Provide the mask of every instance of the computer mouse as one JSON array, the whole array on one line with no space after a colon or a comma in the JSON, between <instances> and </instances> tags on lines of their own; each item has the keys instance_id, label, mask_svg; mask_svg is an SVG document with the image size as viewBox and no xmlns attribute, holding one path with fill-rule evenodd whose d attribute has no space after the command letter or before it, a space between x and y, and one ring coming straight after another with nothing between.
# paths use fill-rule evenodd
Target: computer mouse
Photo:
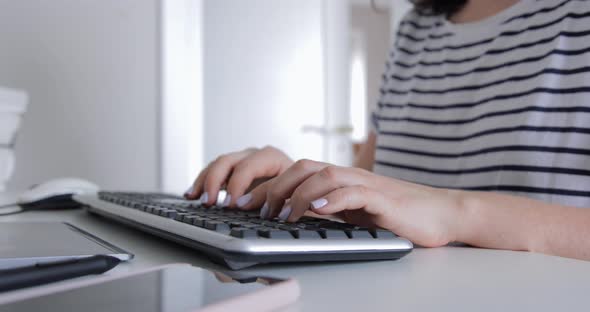
<instances>
[{"instance_id":1,"label":"computer mouse","mask_svg":"<svg viewBox=\"0 0 590 312\"><path fill-rule=\"evenodd\" d=\"M95 184L88 181L76 178L59 178L35 185L20 195L18 199L18 205L27 210L60 209L77 208L82 206L72 199L73 195L93 193L97 192L100 188Z\"/></svg>"}]
</instances>

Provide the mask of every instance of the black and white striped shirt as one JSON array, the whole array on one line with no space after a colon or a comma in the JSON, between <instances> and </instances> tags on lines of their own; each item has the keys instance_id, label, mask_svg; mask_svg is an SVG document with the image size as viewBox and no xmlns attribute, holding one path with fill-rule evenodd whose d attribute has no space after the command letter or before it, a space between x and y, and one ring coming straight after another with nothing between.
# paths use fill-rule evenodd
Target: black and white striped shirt
<instances>
[{"instance_id":1,"label":"black and white striped shirt","mask_svg":"<svg viewBox=\"0 0 590 312\"><path fill-rule=\"evenodd\" d=\"M441 16L426 16L412 11L402 21L387 67L378 107L373 115L375 130L378 134L375 167L376 173L418 183L439 187L505 192L532 197L544 201L590 208L590 0L522 0L503 12L482 21L463 24L453 24Z\"/></svg>"}]
</instances>

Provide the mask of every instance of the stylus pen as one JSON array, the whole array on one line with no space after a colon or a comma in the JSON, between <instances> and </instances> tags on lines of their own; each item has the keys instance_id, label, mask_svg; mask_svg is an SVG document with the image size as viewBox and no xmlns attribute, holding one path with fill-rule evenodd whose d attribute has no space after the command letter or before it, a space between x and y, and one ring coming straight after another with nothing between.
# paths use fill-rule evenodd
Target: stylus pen
<instances>
[{"instance_id":1,"label":"stylus pen","mask_svg":"<svg viewBox=\"0 0 590 312\"><path fill-rule=\"evenodd\" d=\"M64 280L92 274L101 274L113 268L120 263L119 259L115 257L103 255L98 255L89 257L49 263L42 263L26 267L12 269L0 270L0 291L5 291L40 285Z\"/></svg>"}]
</instances>

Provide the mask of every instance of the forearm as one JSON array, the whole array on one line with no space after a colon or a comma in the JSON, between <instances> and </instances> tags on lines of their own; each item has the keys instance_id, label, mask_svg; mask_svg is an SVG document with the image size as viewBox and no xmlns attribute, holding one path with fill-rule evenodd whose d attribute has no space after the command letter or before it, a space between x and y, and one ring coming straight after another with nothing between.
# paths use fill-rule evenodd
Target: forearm
<instances>
[{"instance_id":1,"label":"forearm","mask_svg":"<svg viewBox=\"0 0 590 312\"><path fill-rule=\"evenodd\" d=\"M460 217L457 225L456 240L472 245L489 248L517 250L524 250L580 259L590 260L590 210L550 204L522 197L480 192L460 192Z\"/></svg>"},{"instance_id":2,"label":"forearm","mask_svg":"<svg viewBox=\"0 0 590 312\"><path fill-rule=\"evenodd\" d=\"M359 168L365 169L366 170L371 171L373 166L375 154L376 140L376 135L374 132L370 132L367 139L365 143L363 143L354 162L353 166Z\"/></svg>"}]
</instances>

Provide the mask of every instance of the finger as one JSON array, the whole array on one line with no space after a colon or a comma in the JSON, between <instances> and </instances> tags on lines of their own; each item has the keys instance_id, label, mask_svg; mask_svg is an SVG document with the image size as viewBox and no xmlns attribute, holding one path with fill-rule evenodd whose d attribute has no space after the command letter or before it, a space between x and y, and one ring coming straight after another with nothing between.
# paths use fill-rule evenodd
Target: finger
<instances>
[{"instance_id":1,"label":"finger","mask_svg":"<svg viewBox=\"0 0 590 312\"><path fill-rule=\"evenodd\" d=\"M387 208L390 203L386 197L381 193L361 185L354 185L333 190L327 194L311 202L311 210L320 215L328 215L338 213L343 213L347 215L351 212L362 209L366 213L383 219L389 213Z\"/></svg>"},{"instance_id":2,"label":"finger","mask_svg":"<svg viewBox=\"0 0 590 312\"><path fill-rule=\"evenodd\" d=\"M355 168L350 168L334 166L328 166L310 177L298 186L291 196L291 210L287 220L294 221L303 215L310 207L311 202L332 191L340 188L355 185L368 185L370 181L366 171ZM286 212L281 216L284 220Z\"/></svg>"},{"instance_id":3,"label":"finger","mask_svg":"<svg viewBox=\"0 0 590 312\"><path fill-rule=\"evenodd\" d=\"M218 157L215 161L210 164L203 182L204 188L204 192L201 197L202 203L206 205L213 205L216 203L218 194L221 187L226 182L234 167L237 163L249 155L253 151L250 149L235 153L232 153Z\"/></svg>"},{"instance_id":4,"label":"finger","mask_svg":"<svg viewBox=\"0 0 590 312\"><path fill-rule=\"evenodd\" d=\"M247 198L242 197L248 188L256 179L272 177L279 175L282 168L282 163L276 156L276 152L270 149L265 148L246 157L236 164L228 180L226 189L230 197L230 200L226 202L227 206L235 207L239 198L241 205Z\"/></svg>"},{"instance_id":5,"label":"finger","mask_svg":"<svg viewBox=\"0 0 590 312\"><path fill-rule=\"evenodd\" d=\"M250 192L260 185L270 180L275 177L269 178L260 178L254 179L254 180L246 190L245 192L248 193Z\"/></svg>"},{"instance_id":6,"label":"finger","mask_svg":"<svg viewBox=\"0 0 590 312\"><path fill-rule=\"evenodd\" d=\"M275 218L283 208L286 200L290 197L293 192L301 183L321 169L328 166L328 164L304 159L296 162L282 174L274 179L274 181L268 189L267 196L267 201L269 209L268 218Z\"/></svg>"},{"instance_id":7,"label":"finger","mask_svg":"<svg viewBox=\"0 0 590 312\"><path fill-rule=\"evenodd\" d=\"M191 186L185 193L184 195L186 199L190 199L192 200L196 199L200 197L203 191L203 183L207 173L208 169L208 167L204 168L199 174L197 178Z\"/></svg>"},{"instance_id":8,"label":"finger","mask_svg":"<svg viewBox=\"0 0 590 312\"><path fill-rule=\"evenodd\" d=\"M266 201L266 195L268 187L272 184L272 180L269 180L259 185L253 189L248 193L240 198L237 203L238 208L244 210L251 210L260 209ZM267 214L268 210L263 213Z\"/></svg>"}]
</instances>

